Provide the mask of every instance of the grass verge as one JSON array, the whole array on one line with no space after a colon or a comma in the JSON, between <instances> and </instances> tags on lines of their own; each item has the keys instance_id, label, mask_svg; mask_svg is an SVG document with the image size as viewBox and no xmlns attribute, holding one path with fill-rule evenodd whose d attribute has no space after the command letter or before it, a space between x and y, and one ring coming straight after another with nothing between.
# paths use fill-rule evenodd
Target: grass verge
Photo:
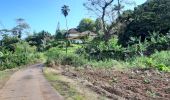
<instances>
[{"instance_id":1,"label":"grass verge","mask_svg":"<svg viewBox=\"0 0 170 100\"><path fill-rule=\"evenodd\" d=\"M84 95L82 95L76 91L76 89L67 82L62 80L61 79L60 75L59 74L55 74L57 73L53 70L48 68L46 68L45 67L44 72L46 78L58 92L67 100L85 100L83 96Z\"/></svg>"},{"instance_id":2,"label":"grass verge","mask_svg":"<svg viewBox=\"0 0 170 100\"><path fill-rule=\"evenodd\" d=\"M3 87L8 80L12 74L18 70L18 68L14 68L16 69L9 69L2 71L0 71L0 89Z\"/></svg>"},{"instance_id":3,"label":"grass verge","mask_svg":"<svg viewBox=\"0 0 170 100\"><path fill-rule=\"evenodd\" d=\"M94 92L89 89L88 89L82 85L81 84L78 80L71 79L65 76L61 75L61 73L57 72L58 71L51 68L44 68L44 74L46 78L51 84L65 99L66 100L106 100L105 97L100 96Z\"/></svg>"}]
</instances>

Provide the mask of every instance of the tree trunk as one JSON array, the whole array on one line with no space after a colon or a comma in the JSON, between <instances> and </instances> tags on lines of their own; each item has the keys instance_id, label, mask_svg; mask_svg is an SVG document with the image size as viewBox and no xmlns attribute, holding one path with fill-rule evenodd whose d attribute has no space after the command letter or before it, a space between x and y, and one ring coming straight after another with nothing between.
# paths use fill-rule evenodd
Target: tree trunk
<instances>
[{"instance_id":1,"label":"tree trunk","mask_svg":"<svg viewBox=\"0 0 170 100\"><path fill-rule=\"evenodd\" d=\"M67 32L66 33L66 53L67 55L68 47L68 37L69 33L68 32L68 28L67 17L65 17L66 23Z\"/></svg>"},{"instance_id":2,"label":"tree trunk","mask_svg":"<svg viewBox=\"0 0 170 100\"><path fill-rule=\"evenodd\" d=\"M110 34L108 29L106 27L105 18L106 14L106 10L107 8L114 0L109 1L111 2L106 2L104 6L103 8L102 6L102 11L103 9L102 14L101 20L102 18L102 24L104 35L104 39L105 43L107 43L109 38L110 38Z\"/></svg>"},{"instance_id":3,"label":"tree trunk","mask_svg":"<svg viewBox=\"0 0 170 100\"><path fill-rule=\"evenodd\" d=\"M118 18L119 18L121 14L120 13L121 7L120 0L118 0L118 8L119 6L118 13Z\"/></svg>"}]
</instances>

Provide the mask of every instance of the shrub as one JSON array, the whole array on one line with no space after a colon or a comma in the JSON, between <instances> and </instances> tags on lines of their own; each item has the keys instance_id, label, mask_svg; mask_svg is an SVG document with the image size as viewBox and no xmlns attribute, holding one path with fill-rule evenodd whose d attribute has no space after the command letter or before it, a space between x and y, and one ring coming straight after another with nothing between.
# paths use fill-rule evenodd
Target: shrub
<instances>
[{"instance_id":1,"label":"shrub","mask_svg":"<svg viewBox=\"0 0 170 100\"><path fill-rule=\"evenodd\" d=\"M31 47L28 43L22 41L18 43L16 43L14 44L15 48L15 51L14 52L6 50L7 49L2 49L1 54L2 54L4 55L1 55L0 60L1 61L0 70L9 69L21 66L21 65L25 65L26 64L31 63L38 59L37 57L39 56L35 56L36 54L36 49L35 47Z\"/></svg>"},{"instance_id":2,"label":"shrub","mask_svg":"<svg viewBox=\"0 0 170 100\"><path fill-rule=\"evenodd\" d=\"M100 61L100 60L104 61L106 60L113 59L118 60L123 59L124 55L123 56L124 48L121 47L121 45L118 45L118 41L117 37L114 37L111 39L106 43L105 41L101 41L100 39L93 40L93 41L89 43L91 44L87 44L84 49L86 50L84 51L88 54L86 56L91 60L96 60ZM83 51L82 49L81 51Z\"/></svg>"},{"instance_id":3,"label":"shrub","mask_svg":"<svg viewBox=\"0 0 170 100\"><path fill-rule=\"evenodd\" d=\"M78 66L82 66L86 60L81 56L79 56L76 54L71 50L73 52L68 52L68 54L67 54L60 49L56 47L57 48L52 48L47 51L45 55L47 56L47 60L46 64L49 66L53 67L55 65L61 65L59 64L64 65L68 65L78 67Z\"/></svg>"},{"instance_id":4,"label":"shrub","mask_svg":"<svg viewBox=\"0 0 170 100\"><path fill-rule=\"evenodd\" d=\"M170 51L160 51L162 52L157 52L154 54L148 57L144 56L140 57L136 57L135 59L131 59L131 66L146 68L146 67L149 68L155 68L161 71L170 71L170 59L169 54L170 56Z\"/></svg>"},{"instance_id":5,"label":"shrub","mask_svg":"<svg viewBox=\"0 0 170 100\"><path fill-rule=\"evenodd\" d=\"M162 52L157 52L150 56L150 57L157 62L155 62L157 65L162 63L166 65L164 66L170 66L170 58L169 54L170 56L170 51L160 51Z\"/></svg>"},{"instance_id":6,"label":"shrub","mask_svg":"<svg viewBox=\"0 0 170 100\"><path fill-rule=\"evenodd\" d=\"M75 67L79 67L84 65L86 61L84 58L75 54L70 54L68 55L64 55L61 62L62 65L70 65Z\"/></svg>"},{"instance_id":7,"label":"shrub","mask_svg":"<svg viewBox=\"0 0 170 100\"><path fill-rule=\"evenodd\" d=\"M162 35L159 33L153 32L150 36L151 40L150 38L149 44L146 50L148 55L155 53L155 51L170 50L170 33L165 34L167 35Z\"/></svg>"}]
</instances>

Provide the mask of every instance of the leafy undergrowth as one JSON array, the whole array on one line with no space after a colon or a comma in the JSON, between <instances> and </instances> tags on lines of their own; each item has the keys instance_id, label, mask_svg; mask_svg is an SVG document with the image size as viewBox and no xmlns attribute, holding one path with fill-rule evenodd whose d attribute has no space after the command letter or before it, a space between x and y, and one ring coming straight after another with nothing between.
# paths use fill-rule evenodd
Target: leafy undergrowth
<instances>
[{"instance_id":1,"label":"leafy undergrowth","mask_svg":"<svg viewBox=\"0 0 170 100\"><path fill-rule=\"evenodd\" d=\"M62 70L55 70L51 68L45 68L44 70L44 74L46 78L52 85L65 99L66 100L104 100L102 99L106 100L108 100L104 98L106 97L100 96L94 92L93 92L82 85L81 81L79 80L74 80L68 77L61 75L63 74L59 72Z\"/></svg>"},{"instance_id":2,"label":"leafy undergrowth","mask_svg":"<svg viewBox=\"0 0 170 100\"><path fill-rule=\"evenodd\" d=\"M170 73L166 72L160 72L156 70L152 69L135 69L126 71L118 71L109 69L97 69L88 68L84 69L71 69L63 71L63 74L70 77L75 78L80 78L86 80L91 83L91 85L87 85L96 92L100 94L104 95L112 99L120 99L137 100L169 100L170 96Z\"/></svg>"},{"instance_id":3,"label":"leafy undergrowth","mask_svg":"<svg viewBox=\"0 0 170 100\"><path fill-rule=\"evenodd\" d=\"M138 57L132 60L130 65L132 66L130 67L134 67L147 68L154 68L160 71L170 72L170 59L169 54L170 56L170 51L160 51L162 52L157 52L153 54L149 57L144 56L140 57Z\"/></svg>"},{"instance_id":4,"label":"leafy undergrowth","mask_svg":"<svg viewBox=\"0 0 170 100\"><path fill-rule=\"evenodd\" d=\"M59 48L52 48L48 50L45 54L47 57L46 65L50 67L54 67L60 65L67 65L77 67L86 67L103 68L110 68L121 69L138 68L153 68L159 70L159 71L170 72L170 59L169 54L170 56L170 51L165 51L157 52L149 56L142 56L132 57L125 61L126 60L116 60L112 59L104 60L95 60L89 59L85 56L77 54L74 53L75 49L70 47L71 52L68 52L68 54L65 53L64 50L63 50Z\"/></svg>"}]
</instances>

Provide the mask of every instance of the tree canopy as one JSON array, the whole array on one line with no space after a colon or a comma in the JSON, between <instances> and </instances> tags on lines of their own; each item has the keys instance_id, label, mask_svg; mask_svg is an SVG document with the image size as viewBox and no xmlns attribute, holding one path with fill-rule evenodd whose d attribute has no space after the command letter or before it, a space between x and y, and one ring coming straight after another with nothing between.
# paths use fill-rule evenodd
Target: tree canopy
<instances>
[{"instance_id":1,"label":"tree canopy","mask_svg":"<svg viewBox=\"0 0 170 100\"><path fill-rule=\"evenodd\" d=\"M133 13L126 16L127 19L129 17L133 19L134 20L130 22L125 29L125 31L121 34L120 35L120 40L119 40L123 45L127 45L130 40L130 37L141 37L142 41L145 41L143 40L151 35L148 33L151 33L155 31L160 33L165 34L170 30L170 0L148 0L145 3L135 8Z\"/></svg>"},{"instance_id":2,"label":"tree canopy","mask_svg":"<svg viewBox=\"0 0 170 100\"><path fill-rule=\"evenodd\" d=\"M95 22L91 19L89 18L85 18L81 20L77 28L79 28L77 29L81 32L89 30L90 31L94 31L95 29L94 30L95 26Z\"/></svg>"}]
</instances>

